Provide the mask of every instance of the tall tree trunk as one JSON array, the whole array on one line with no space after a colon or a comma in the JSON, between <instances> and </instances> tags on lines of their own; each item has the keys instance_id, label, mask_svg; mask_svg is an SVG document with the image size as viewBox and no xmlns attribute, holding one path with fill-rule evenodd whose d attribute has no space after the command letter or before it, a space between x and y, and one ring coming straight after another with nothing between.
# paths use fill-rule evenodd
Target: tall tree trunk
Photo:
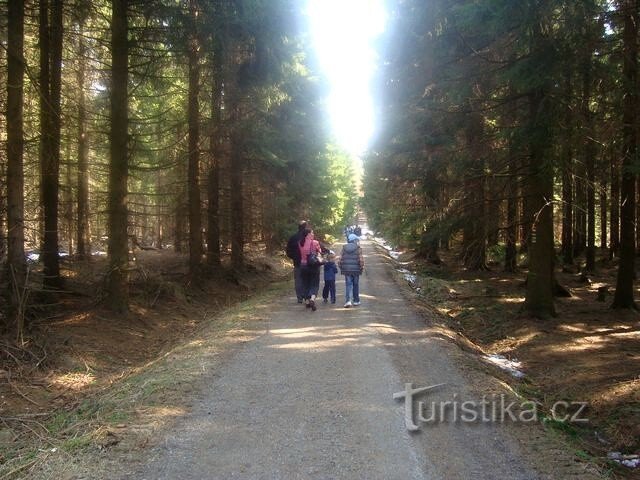
<instances>
[{"instance_id":1,"label":"tall tree trunk","mask_svg":"<svg viewBox=\"0 0 640 480\"><path fill-rule=\"evenodd\" d=\"M484 205L485 212L491 212L490 216L485 214L486 222L486 226L485 230L487 239L486 243L487 247L493 247L499 244L500 236L500 227L503 221L503 201L501 198L503 190L501 182L489 175L485 181L485 190L488 197ZM497 194L498 190L501 193Z\"/></svg>"},{"instance_id":2,"label":"tall tree trunk","mask_svg":"<svg viewBox=\"0 0 640 480\"><path fill-rule=\"evenodd\" d=\"M516 272L518 267L517 262L518 209L518 205L520 196L520 177L518 173L518 167L519 163L517 157L515 143L514 139L510 137L508 147L508 175L506 187L507 201L505 240L506 244L505 253L505 272ZM507 113L507 125L514 125L517 119L517 114L519 106L518 101L514 101ZM514 91L510 89L512 95Z\"/></svg>"},{"instance_id":3,"label":"tall tree trunk","mask_svg":"<svg viewBox=\"0 0 640 480\"><path fill-rule=\"evenodd\" d=\"M243 194L243 181L244 161L243 154L237 132L233 132L231 144L230 199L231 259L232 266L235 270L243 268L244 263L244 226L245 220ZM238 125L234 125L232 128L236 129Z\"/></svg>"},{"instance_id":4,"label":"tall tree trunk","mask_svg":"<svg viewBox=\"0 0 640 480\"><path fill-rule=\"evenodd\" d=\"M553 269L554 246L553 229L553 169L549 159L544 157L548 152L546 146L548 141L547 116L543 110L545 96L543 88L538 88L529 95L530 105L530 120L532 127L530 146L529 172L528 185L530 207L533 213L529 249L529 271L527 279L527 287L524 310L538 318L545 318L549 316L555 316L555 309L553 297L553 291L555 284Z\"/></svg>"},{"instance_id":5,"label":"tall tree trunk","mask_svg":"<svg viewBox=\"0 0 640 480\"><path fill-rule=\"evenodd\" d=\"M73 189L73 177L72 173L73 167L71 160L71 151L72 145L70 141L67 141L65 148L65 160L63 163L65 166L65 185L63 189L64 195L64 218L66 226L65 231L66 235L67 251L68 255L73 255L74 251L74 212Z\"/></svg>"},{"instance_id":6,"label":"tall tree trunk","mask_svg":"<svg viewBox=\"0 0 640 480\"><path fill-rule=\"evenodd\" d=\"M466 268L470 270L484 270L488 269L486 261L486 246L487 240L484 210L485 191L484 178L480 173L479 178L471 179L465 182L467 194L468 210L466 214L468 217L463 230L463 261Z\"/></svg>"},{"instance_id":7,"label":"tall tree trunk","mask_svg":"<svg viewBox=\"0 0 640 480\"><path fill-rule=\"evenodd\" d=\"M562 174L562 248L563 263L569 265L573 264L573 187L573 153L572 144L573 140L572 113L568 99L571 98L572 91L571 84L571 74L569 70L565 75L565 96L567 100L564 110L564 122L566 130L566 134L563 139L561 150Z\"/></svg>"},{"instance_id":8,"label":"tall tree trunk","mask_svg":"<svg viewBox=\"0 0 640 480\"><path fill-rule=\"evenodd\" d=\"M574 242L574 258L580 256L585 251L586 245L587 216L586 170L584 163L579 161L576 165L574 204L574 226L573 230L574 236L573 240Z\"/></svg>"},{"instance_id":9,"label":"tall tree trunk","mask_svg":"<svg viewBox=\"0 0 640 480\"><path fill-rule=\"evenodd\" d=\"M611 175L610 224L610 234L609 257L611 260L619 255L620 241L620 180L619 163L617 153L614 149L611 149L610 173Z\"/></svg>"},{"instance_id":10,"label":"tall tree trunk","mask_svg":"<svg viewBox=\"0 0 640 480\"><path fill-rule=\"evenodd\" d=\"M607 228L608 224L607 219L607 179L605 175L601 181L599 192L600 216L600 248L604 250L607 249L608 233Z\"/></svg>"},{"instance_id":11,"label":"tall tree trunk","mask_svg":"<svg viewBox=\"0 0 640 480\"><path fill-rule=\"evenodd\" d=\"M517 213L518 191L518 179L516 173L515 161L512 156L509 165L509 177L507 185L507 216L506 239L505 262L505 271L513 273L517 270L517 251L516 247L517 235Z\"/></svg>"},{"instance_id":12,"label":"tall tree trunk","mask_svg":"<svg viewBox=\"0 0 640 480\"><path fill-rule=\"evenodd\" d=\"M0 149L0 242L0 298L2 298L2 288L5 283L5 274L3 267L6 262L7 245L6 228L6 166L7 162L6 153L6 149ZM0 93L0 112L7 112L5 91L6 79L5 74L6 70L0 72L0 83L2 91ZM0 48L0 64L5 65L7 61L5 48ZM0 131L6 131L6 115L0 115ZM2 327L0 324L0 332Z\"/></svg>"},{"instance_id":13,"label":"tall tree trunk","mask_svg":"<svg viewBox=\"0 0 640 480\"><path fill-rule=\"evenodd\" d=\"M562 251L563 263L567 265L573 264L574 255L573 242L573 187L572 170L571 166L572 162L572 158L563 156L562 187L562 209L563 213L562 224ZM571 156L571 151L567 154Z\"/></svg>"},{"instance_id":14,"label":"tall tree trunk","mask_svg":"<svg viewBox=\"0 0 640 480\"><path fill-rule=\"evenodd\" d=\"M486 270L487 220L485 214L485 208L486 192L484 166L484 131L482 117L476 113L471 113L468 119L468 125L465 131L468 160L468 176L465 180L465 187L467 203L467 221L463 230L463 259L465 267L471 270Z\"/></svg>"},{"instance_id":15,"label":"tall tree trunk","mask_svg":"<svg viewBox=\"0 0 640 480\"><path fill-rule=\"evenodd\" d=\"M228 36L228 22L225 20L223 29L221 33L212 37L213 47L209 60L213 79L211 83L210 112L211 120L209 134L209 169L207 187L207 261L210 266L219 267L221 263L220 192L220 176L223 139L222 95L225 71L229 59L225 57L228 53L223 43ZM214 5L214 15L223 16L224 9Z\"/></svg>"},{"instance_id":16,"label":"tall tree trunk","mask_svg":"<svg viewBox=\"0 0 640 480\"><path fill-rule=\"evenodd\" d=\"M573 258L581 256L585 251L587 244L587 224L588 196L587 189L589 188L587 178L588 174L587 157L587 151L588 147L583 142L582 155L578 152L579 157L574 164L574 184L575 188L573 204L574 210L573 218L574 222L573 231ZM584 139L589 136L585 132L585 125L587 117L584 109L588 109L588 100L585 100L584 84L586 84L583 77L583 90L581 110L582 112L582 128L580 132L580 138Z\"/></svg>"},{"instance_id":17,"label":"tall tree trunk","mask_svg":"<svg viewBox=\"0 0 640 480\"><path fill-rule=\"evenodd\" d=\"M220 237L220 163L221 153L222 112L221 107L223 70L225 63L223 56L224 49L221 44L222 39L214 38L214 51L210 58L210 63L213 75L210 110L211 121L209 135L209 170L207 188L208 205L207 210L207 261L210 266L217 267L221 264Z\"/></svg>"},{"instance_id":18,"label":"tall tree trunk","mask_svg":"<svg viewBox=\"0 0 640 480\"><path fill-rule=\"evenodd\" d=\"M637 87L638 49L638 23L640 19L637 0L621 0L621 11L624 17L623 44L623 131L622 158L620 256L615 293L612 308L637 308L634 299L633 287L635 271L635 230L636 180L634 171L637 152L637 123L638 97Z\"/></svg>"},{"instance_id":19,"label":"tall tree trunk","mask_svg":"<svg viewBox=\"0 0 640 480\"><path fill-rule=\"evenodd\" d=\"M40 148L41 178L41 199L43 212L44 228L42 251L44 269L44 285L50 288L59 288L61 284L59 261L58 228L60 149L60 132L61 126L60 115L61 73L62 49L62 0L51 0L51 22L49 22L49 6L47 0L42 0L40 4L40 102L41 137Z\"/></svg>"},{"instance_id":20,"label":"tall tree trunk","mask_svg":"<svg viewBox=\"0 0 640 480\"><path fill-rule=\"evenodd\" d=\"M128 29L127 14L128 0L112 0L112 18L111 22L112 42L111 124L110 139L109 204L109 231L108 252L109 256L108 289L108 304L114 311L125 312L129 309L128 268L128 237L127 233L128 221L127 201L128 189L128 94L127 86L128 80Z\"/></svg>"},{"instance_id":21,"label":"tall tree trunk","mask_svg":"<svg viewBox=\"0 0 640 480\"><path fill-rule=\"evenodd\" d=\"M208 264L215 267L219 266L221 261L220 242L219 210L220 206L220 200L219 189L220 179L218 161L217 155L215 153L211 155L217 158L210 159L211 163L208 178L208 204L207 217L208 221L207 228L207 260Z\"/></svg>"},{"instance_id":22,"label":"tall tree trunk","mask_svg":"<svg viewBox=\"0 0 640 480\"><path fill-rule=\"evenodd\" d=\"M51 100L52 116L51 163L48 174L50 186L47 196L50 200L50 216L49 226L45 223L45 233L49 230L49 242L51 246L48 250L51 257L51 281L47 286L58 288L62 285L62 277L60 276L59 257L59 202L61 150L61 92L62 70L63 32L63 0L52 0L51 33ZM45 282L47 277L45 273Z\"/></svg>"},{"instance_id":23,"label":"tall tree trunk","mask_svg":"<svg viewBox=\"0 0 640 480\"><path fill-rule=\"evenodd\" d=\"M524 254L529 254L529 249L530 237L532 225L531 220L533 217L534 213L531 206L530 197L530 191L527 186L529 182L525 182L521 187L522 191L522 197L520 203L520 226L519 230L520 238L520 252ZM521 160L523 172L530 167L525 160Z\"/></svg>"},{"instance_id":24,"label":"tall tree trunk","mask_svg":"<svg viewBox=\"0 0 640 480\"><path fill-rule=\"evenodd\" d=\"M86 55L87 49L85 44L83 26L79 27L78 43L78 53L79 61L76 80L79 87L78 102L77 160L77 220L76 229L78 258L85 259L91 254L89 213L89 185L88 156L89 150L87 134L87 111L85 91L86 75Z\"/></svg>"},{"instance_id":25,"label":"tall tree trunk","mask_svg":"<svg viewBox=\"0 0 640 480\"><path fill-rule=\"evenodd\" d=\"M231 265L234 270L241 270L244 266L244 240L245 230L244 226L246 222L244 196L245 164L244 151L242 147L240 125L243 118L243 92L240 83L241 78L240 67L245 53L239 45L233 45L227 48L225 57L225 112L228 106L229 113L225 117L228 130L229 160L229 190L228 231L231 248Z\"/></svg>"},{"instance_id":26,"label":"tall tree trunk","mask_svg":"<svg viewBox=\"0 0 640 480\"><path fill-rule=\"evenodd\" d=\"M187 235L188 203L187 196L188 162L177 161L174 172L178 186L178 190L175 201L173 230L174 242L174 251L177 253L183 253L185 250L185 239ZM182 136L181 132L176 132L176 137L175 141L179 142Z\"/></svg>"},{"instance_id":27,"label":"tall tree trunk","mask_svg":"<svg viewBox=\"0 0 640 480\"><path fill-rule=\"evenodd\" d=\"M583 91L582 106L584 149L584 159L586 171L587 221L586 271L591 272L595 271L595 154L596 156L593 132L593 115L590 109L589 105L591 98L591 54L585 61L583 76Z\"/></svg>"},{"instance_id":28,"label":"tall tree trunk","mask_svg":"<svg viewBox=\"0 0 640 480\"><path fill-rule=\"evenodd\" d=\"M189 86L188 97L188 131L189 141L188 164L189 244L189 270L192 275L196 274L201 263L203 250L202 246L200 193L199 178L200 163L199 128L199 104L198 99L200 86L199 45L196 27L197 11L197 0L190 0L189 3L191 31L188 38L189 48L188 52L189 66L188 82Z\"/></svg>"},{"instance_id":29,"label":"tall tree trunk","mask_svg":"<svg viewBox=\"0 0 640 480\"><path fill-rule=\"evenodd\" d=\"M23 103L24 81L24 59L23 55L24 39L24 2L20 0L8 0L7 76L7 221L8 231L7 258L9 293L9 310L7 318L14 325L8 324L7 327L15 326L18 336L22 335L24 327L23 295L26 277L26 266L24 246L24 173L23 156L24 146Z\"/></svg>"},{"instance_id":30,"label":"tall tree trunk","mask_svg":"<svg viewBox=\"0 0 640 480\"><path fill-rule=\"evenodd\" d=\"M4 272L2 271L2 267L5 263L7 250L6 225L6 158L3 151L0 151L0 177L3 181L0 184L0 289L4 283ZM0 119L0 130L5 128ZM0 105L0 109L4 106ZM0 293L0 299L1 297L1 291Z\"/></svg>"},{"instance_id":31,"label":"tall tree trunk","mask_svg":"<svg viewBox=\"0 0 640 480\"><path fill-rule=\"evenodd\" d=\"M39 39L39 75L38 79L39 97L40 102L39 109L40 132L39 153L40 181L40 203L39 207L43 210L41 218L45 218L47 214L44 210L45 204L44 191L46 183L46 171L49 162L48 158L51 148L51 122L50 75L50 45L51 39L49 21L49 0L41 0L39 3L39 29L38 33ZM43 231L40 236L42 241L41 250L45 248L44 242L46 235L43 224L41 224Z\"/></svg>"},{"instance_id":32,"label":"tall tree trunk","mask_svg":"<svg viewBox=\"0 0 640 480\"><path fill-rule=\"evenodd\" d=\"M163 214L165 205L164 195L165 191L164 185L165 183L165 172L159 172L156 178L156 192L163 194L163 195L157 198L155 206L155 214L156 220L155 225L155 229L153 234L155 238L154 246L159 249L163 249L164 238L163 240L164 232L164 220L165 218ZM159 133L158 137L160 137Z\"/></svg>"}]
</instances>

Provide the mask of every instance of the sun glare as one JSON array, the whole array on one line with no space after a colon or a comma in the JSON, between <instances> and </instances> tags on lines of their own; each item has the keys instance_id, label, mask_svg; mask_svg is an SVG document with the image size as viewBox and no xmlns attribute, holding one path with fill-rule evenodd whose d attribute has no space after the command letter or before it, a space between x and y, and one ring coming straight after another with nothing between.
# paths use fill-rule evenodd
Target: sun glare
<instances>
[{"instance_id":1,"label":"sun glare","mask_svg":"<svg viewBox=\"0 0 640 480\"><path fill-rule=\"evenodd\" d=\"M314 41L318 54L320 63L331 84L328 108L334 134L339 144L352 154L358 156L366 149L374 128L373 104L369 85L375 66L375 52L372 45L372 40L384 30L385 12L382 0L309 0L309 13Z\"/></svg>"}]
</instances>

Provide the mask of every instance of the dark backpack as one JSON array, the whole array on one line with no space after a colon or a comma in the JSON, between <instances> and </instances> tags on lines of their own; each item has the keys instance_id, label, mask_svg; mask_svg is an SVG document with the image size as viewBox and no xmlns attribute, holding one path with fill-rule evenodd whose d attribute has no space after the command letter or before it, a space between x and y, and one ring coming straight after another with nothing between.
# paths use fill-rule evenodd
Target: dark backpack
<instances>
[{"instance_id":1,"label":"dark backpack","mask_svg":"<svg viewBox=\"0 0 640 480\"><path fill-rule=\"evenodd\" d=\"M300 260L298 243L299 235L295 233L289 240L286 247L286 255L293 260Z\"/></svg>"}]
</instances>

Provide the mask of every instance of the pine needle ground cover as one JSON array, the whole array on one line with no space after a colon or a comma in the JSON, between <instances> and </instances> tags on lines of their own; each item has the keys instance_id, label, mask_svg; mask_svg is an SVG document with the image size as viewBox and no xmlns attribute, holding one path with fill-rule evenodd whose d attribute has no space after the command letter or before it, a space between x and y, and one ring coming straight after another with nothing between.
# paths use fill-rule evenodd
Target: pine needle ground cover
<instances>
[{"instance_id":1,"label":"pine needle ground cover","mask_svg":"<svg viewBox=\"0 0 640 480\"><path fill-rule=\"evenodd\" d=\"M136 452L147 445L159 429L165 428L188 407L190 380L202 374L200 364L204 356L216 356L224 351L224 342L243 341L242 322L259 318L257 306L265 303L264 298L288 288L289 267L283 257L253 255L244 271L232 275L225 269L196 285L189 281L184 256L170 251L141 252L138 258L141 278L133 281L134 292L131 313L126 316L117 316L95 303L100 291L100 273L103 267L98 259L93 265L76 265L68 272L69 288L90 293L84 296L72 293L61 296L58 314L49 307L21 348L10 342L3 342L1 350L6 370L0 371L4 380L0 386L0 478L73 478L75 472L104 468L115 471L118 465L98 465L102 453L113 447L135 458Z\"/></svg>"}]
</instances>

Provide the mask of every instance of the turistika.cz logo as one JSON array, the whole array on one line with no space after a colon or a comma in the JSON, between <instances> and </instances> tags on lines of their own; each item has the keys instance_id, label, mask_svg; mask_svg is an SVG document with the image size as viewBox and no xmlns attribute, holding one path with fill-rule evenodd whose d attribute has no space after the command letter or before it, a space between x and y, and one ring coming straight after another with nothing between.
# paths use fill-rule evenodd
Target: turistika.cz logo
<instances>
[{"instance_id":1,"label":"turistika.cz logo","mask_svg":"<svg viewBox=\"0 0 640 480\"><path fill-rule=\"evenodd\" d=\"M416 401L417 396L444 386L445 383L423 387L414 388L412 383L406 383L404 391L393 393L393 399L404 400L405 425L408 431L419 431L419 424L452 423L495 423L514 422L529 423L552 420L557 422L570 423L588 423L588 418L584 417L587 402L565 401L558 401L553 405L548 413L540 413L540 405L530 401L518 402L509 400L504 394L488 396L482 396L480 400L462 400L457 393L453 394L451 400L439 401Z\"/></svg>"}]
</instances>

